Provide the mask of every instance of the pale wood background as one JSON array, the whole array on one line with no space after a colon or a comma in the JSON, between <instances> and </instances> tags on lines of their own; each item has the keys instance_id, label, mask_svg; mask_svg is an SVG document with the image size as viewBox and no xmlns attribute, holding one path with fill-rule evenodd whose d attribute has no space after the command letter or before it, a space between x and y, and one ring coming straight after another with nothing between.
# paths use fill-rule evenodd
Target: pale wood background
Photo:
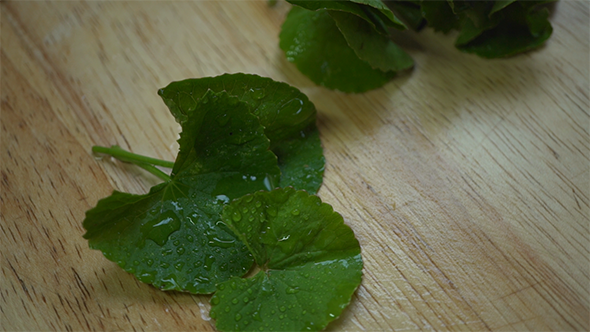
<instances>
[{"instance_id":1,"label":"pale wood background","mask_svg":"<svg viewBox=\"0 0 590 332\"><path fill-rule=\"evenodd\" d=\"M589 198L590 194L589 87L589 2L562 0L556 5L553 17L554 35L543 49L510 59L488 61L454 50L453 38L428 31L411 34L403 42L418 63L412 73L401 75L383 88L366 94L347 95L315 86L286 61L278 46L278 33L289 6L283 2L270 9L265 1L121 2L1 2L1 221L0 330L215 330L207 314L209 296L162 292L140 282L88 247L81 224L85 211L114 189L142 193L159 180L137 168L106 159L96 160L90 152L91 146L117 144L138 153L174 160L178 127L155 91L174 80L233 72L255 73L293 84L307 93L319 110L319 124L327 161L325 183L319 195L341 213L360 239L365 263L364 280L347 311L328 327L333 330L589 330Z\"/></svg>"}]
</instances>

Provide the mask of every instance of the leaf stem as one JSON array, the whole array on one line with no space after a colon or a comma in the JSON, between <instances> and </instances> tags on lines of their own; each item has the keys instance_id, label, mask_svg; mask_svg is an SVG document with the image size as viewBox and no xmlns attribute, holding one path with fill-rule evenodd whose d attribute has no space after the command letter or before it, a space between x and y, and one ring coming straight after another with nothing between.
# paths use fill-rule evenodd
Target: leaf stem
<instances>
[{"instance_id":1,"label":"leaf stem","mask_svg":"<svg viewBox=\"0 0 590 332\"><path fill-rule=\"evenodd\" d=\"M148 157L132 153L123 149L116 145L110 146L112 147L93 146L91 150L95 153L101 153L109 155L114 157L122 161L137 164L141 163L169 168L174 168L174 162L167 161L159 159Z\"/></svg>"},{"instance_id":2,"label":"leaf stem","mask_svg":"<svg viewBox=\"0 0 590 332\"><path fill-rule=\"evenodd\" d=\"M124 162L127 162L135 164L161 179L167 181L171 180L170 176L154 166L160 166L168 168L173 168L174 162L167 161L135 154L125 150L116 145L110 146L112 147L93 146L91 150L95 153L100 153L109 155Z\"/></svg>"},{"instance_id":3,"label":"leaf stem","mask_svg":"<svg viewBox=\"0 0 590 332\"><path fill-rule=\"evenodd\" d=\"M170 176L154 166L149 164L141 163L136 163L136 165L142 168L161 179L165 181L170 181L171 177Z\"/></svg>"}]
</instances>

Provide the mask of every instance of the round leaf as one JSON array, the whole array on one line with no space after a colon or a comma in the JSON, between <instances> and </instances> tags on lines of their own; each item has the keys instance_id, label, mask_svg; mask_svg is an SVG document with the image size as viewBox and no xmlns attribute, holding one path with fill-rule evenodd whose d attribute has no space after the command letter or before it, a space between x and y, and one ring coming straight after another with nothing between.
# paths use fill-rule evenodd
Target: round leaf
<instances>
[{"instance_id":1,"label":"round leaf","mask_svg":"<svg viewBox=\"0 0 590 332\"><path fill-rule=\"evenodd\" d=\"M334 20L339 29L349 45L354 51L359 58L367 62L374 68L384 71L399 71L411 68L414 64L412 58L402 49L391 40L388 36L384 36L375 32L373 28L365 21L354 15L345 12L329 11L330 15Z\"/></svg>"},{"instance_id":2,"label":"round leaf","mask_svg":"<svg viewBox=\"0 0 590 332\"><path fill-rule=\"evenodd\" d=\"M234 234L218 220L224 201L211 199L205 196L200 199L186 198L199 194L175 183L164 183L163 186L156 187L147 195L134 195L115 191L112 195L99 201L96 207L88 211L83 224L87 231L84 237L89 240L90 247L102 251L106 258L115 262L126 271L135 275L140 281L151 284L163 290L175 290L196 293L211 293L218 282L226 280L233 276L243 275L252 265L252 258L244 244L236 238Z\"/></svg>"},{"instance_id":3,"label":"round leaf","mask_svg":"<svg viewBox=\"0 0 590 332\"><path fill-rule=\"evenodd\" d=\"M363 92L382 86L395 76L395 72L385 72L373 68L366 62L358 58L354 50L350 47L328 12L324 10L316 11L311 11L298 7L293 7L287 16L280 34L280 47L286 54L288 61L295 63L299 70L317 84L347 92Z\"/></svg>"},{"instance_id":4,"label":"round leaf","mask_svg":"<svg viewBox=\"0 0 590 332\"><path fill-rule=\"evenodd\" d=\"M266 77L250 74L236 73L238 74L226 74L214 77L207 77L195 79L188 79L171 83L157 92L164 101L177 121L181 123L185 121L187 112L196 107L196 102L209 90L216 92L224 91L250 106L252 113L258 117L261 125L265 128L265 134L271 141L271 145L276 141L292 138L316 120L316 108L309 100L306 95L296 88L282 82L278 82Z\"/></svg>"},{"instance_id":5,"label":"round leaf","mask_svg":"<svg viewBox=\"0 0 590 332\"><path fill-rule=\"evenodd\" d=\"M319 132L314 123L299 133L299 135L289 140L282 141L274 147L273 152L277 155L279 167L281 171L281 178L279 183L279 187L286 187L291 186L298 189L305 190L309 193L315 194L322 184L325 162Z\"/></svg>"},{"instance_id":6,"label":"round leaf","mask_svg":"<svg viewBox=\"0 0 590 332\"><path fill-rule=\"evenodd\" d=\"M274 182L278 182L279 169L275 155L269 150L269 143L256 117L249 112L249 106L224 92L218 93L208 92L187 114L180 140L180 150L175 163L171 180L154 187L146 195L135 195L116 192L99 202L97 206L87 212L83 225L87 232L84 237L89 240L90 247L102 251L108 259L114 261L127 271L136 275L140 280L166 290L177 290L198 293L211 293L216 284L231 277L244 274L252 264L252 258L245 247L221 221L220 213L224 204L247 193L272 188Z\"/></svg>"},{"instance_id":7,"label":"round leaf","mask_svg":"<svg viewBox=\"0 0 590 332\"><path fill-rule=\"evenodd\" d=\"M255 277L248 279L234 278L218 285L217 291L212 298L211 317L217 319L216 326L220 331L269 330L321 330L331 321L338 317L350 301L352 295L361 281L362 262L359 244L350 228L344 224L341 216L316 196L311 196L305 192L288 188L251 194L234 201L223 209L223 220L249 248L257 262L263 269Z\"/></svg>"},{"instance_id":8,"label":"round leaf","mask_svg":"<svg viewBox=\"0 0 590 332\"><path fill-rule=\"evenodd\" d=\"M325 163L319 135L305 135L317 131L315 124L316 116L316 108L301 91L287 84L255 75L238 73L195 79L189 79L172 83L158 92L178 122L183 123L186 119L186 113L195 108L196 103L209 89L216 92L224 91L249 105L252 113L258 117L261 124L265 129L265 135L271 140L271 149L278 157L281 174L280 186L291 185L299 189L304 189L312 193L317 192L322 182Z\"/></svg>"}]
</instances>

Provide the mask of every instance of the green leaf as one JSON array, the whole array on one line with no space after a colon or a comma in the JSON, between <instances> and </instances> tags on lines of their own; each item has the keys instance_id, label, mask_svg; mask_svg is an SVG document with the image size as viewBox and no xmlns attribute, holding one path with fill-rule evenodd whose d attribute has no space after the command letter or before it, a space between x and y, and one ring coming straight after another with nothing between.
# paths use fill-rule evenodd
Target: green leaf
<instances>
[{"instance_id":1,"label":"green leaf","mask_svg":"<svg viewBox=\"0 0 590 332\"><path fill-rule=\"evenodd\" d=\"M174 82L159 90L158 93L179 123L185 122L186 113L196 107L196 101L200 98L209 90L216 92L224 91L250 106L253 114L257 116L261 124L265 129L265 134L272 142L291 138L312 123L315 123L317 111L306 95L296 88L282 82L278 82L268 78L250 74L237 73L196 79L190 79Z\"/></svg>"},{"instance_id":2,"label":"green leaf","mask_svg":"<svg viewBox=\"0 0 590 332\"><path fill-rule=\"evenodd\" d=\"M322 10L338 10L350 12L356 14L360 16L363 15L363 11L359 5L352 1L346 0L285 0L289 3L309 10L315 11Z\"/></svg>"},{"instance_id":3,"label":"green leaf","mask_svg":"<svg viewBox=\"0 0 590 332\"><path fill-rule=\"evenodd\" d=\"M482 32L475 38L470 39L466 42L460 38L457 42L457 48L463 51L476 54L482 57L489 58L494 58L510 56L533 49L540 46L549 38L552 33L552 28L548 18L549 14L547 8L536 9L533 7L529 10L518 3L514 3L494 15L502 14L503 20L493 28Z\"/></svg>"},{"instance_id":4,"label":"green leaf","mask_svg":"<svg viewBox=\"0 0 590 332\"><path fill-rule=\"evenodd\" d=\"M266 192L257 192L234 201L223 210L223 220L250 249L256 261L263 269L255 277L248 279L234 278L218 285L217 291L211 299L212 307L210 315L217 320L216 327L222 331L282 330L286 331L321 330L331 321L337 318L349 303L352 295L361 282L362 262L359 244L350 228L344 224L341 216L316 196L311 196L304 192L287 188Z\"/></svg>"},{"instance_id":5,"label":"green leaf","mask_svg":"<svg viewBox=\"0 0 590 332\"><path fill-rule=\"evenodd\" d=\"M330 16L332 17L348 44L355 52L358 57L368 63L374 68L378 69L385 72L390 71L399 71L411 68L414 64L412 58L388 37L376 33L370 24L354 15L345 12L333 11L329 11Z\"/></svg>"},{"instance_id":6,"label":"green leaf","mask_svg":"<svg viewBox=\"0 0 590 332\"><path fill-rule=\"evenodd\" d=\"M458 46L466 45L470 42L478 37L487 30L493 29L500 22L495 22L495 24L490 24L486 26L479 26L481 27L476 26L474 22L468 17L464 17L462 21L461 31L460 31L456 41L455 42L455 46L460 47Z\"/></svg>"},{"instance_id":7,"label":"green leaf","mask_svg":"<svg viewBox=\"0 0 590 332\"><path fill-rule=\"evenodd\" d=\"M480 29L485 30L492 28L498 24L499 20L495 19L496 15L492 15L491 12L493 8L493 3L485 1L477 1L468 3L470 4L468 9L463 10L460 14L465 19L469 19L476 27Z\"/></svg>"},{"instance_id":8,"label":"green leaf","mask_svg":"<svg viewBox=\"0 0 590 332\"><path fill-rule=\"evenodd\" d=\"M383 21L389 26L401 30L408 29L405 25L389 8L383 1L379 0L350 0L356 3L365 5L370 8L370 10L380 16Z\"/></svg>"},{"instance_id":9,"label":"green leaf","mask_svg":"<svg viewBox=\"0 0 590 332\"><path fill-rule=\"evenodd\" d=\"M491 15L503 9L507 6L511 4L517 0L496 0L495 2L494 0L493 6L491 10L490 15Z\"/></svg>"},{"instance_id":10,"label":"green leaf","mask_svg":"<svg viewBox=\"0 0 590 332\"><path fill-rule=\"evenodd\" d=\"M349 46L336 24L327 11L311 11L298 7L293 7L287 16L280 34L280 47L286 54L288 61L294 62L299 70L317 84L347 92L362 92L377 88L388 82L396 74L392 72L385 72L373 68L366 62L358 58L353 49Z\"/></svg>"},{"instance_id":11,"label":"green leaf","mask_svg":"<svg viewBox=\"0 0 590 332\"><path fill-rule=\"evenodd\" d=\"M420 0L415 0L399 1L387 1L388 6L390 7L396 16L400 18L405 25L410 27L411 29L418 30L422 27L425 21L422 15L420 4Z\"/></svg>"},{"instance_id":12,"label":"green leaf","mask_svg":"<svg viewBox=\"0 0 590 332\"><path fill-rule=\"evenodd\" d=\"M314 123L304 130L300 131L299 135L289 140L285 140L276 145L273 151L277 156L279 165L281 172L281 178L279 183L279 187L286 187L291 186L297 189L305 190L309 193L316 193L322 183L325 163L319 132Z\"/></svg>"},{"instance_id":13,"label":"green leaf","mask_svg":"<svg viewBox=\"0 0 590 332\"><path fill-rule=\"evenodd\" d=\"M105 256L142 281L165 290L177 290L195 293L210 293L215 289L215 285L233 276L243 275L252 264L252 259L246 248L221 221L220 213L224 205L230 200L258 190L271 189L278 180L279 172L276 156L269 150L269 142L256 117L250 113L249 106L224 92L219 93L207 92L186 115L179 143L180 151L176 159L170 181L154 186L146 195L135 195L115 192L110 196L99 201L96 207L87 212L83 225L91 248L101 250Z\"/></svg>"},{"instance_id":14,"label":"green leaf","mask_svg":"<svg viewBox=\"0 0 590 332\"><path fill-rule=\"evenodd\" d=\"M301 136L302 131L307 132L315 129L316 113L315 107L301 91L287 84L255 75L239 73L173 82L158 92L179 123L186 121L186 114L196 108L197 101L209 90L217 92L224 91L250 106L252 113L258 117L261 125L265 128L265 135L271 140L271 149L279 158L279 166L282 172L279 186L283 183L288 183L299 189L305 189L312 193L317 192L322 182L324 166L324 159L320 141L317 135L308 139ZM295 141L308 148L290 150L288 156L283 147ZM299 168L304 165L308 165L303 169Z\"/></svg>"},{"instance_id":15,"label":"green leaf","mask_svg":"<svg viewBox=\"0 0 590 332\"><path fill-rule=\"evenodd\" d=\"M522 1L522 0L517 2L527 11L532 10L541 10L546 7L541 7L542 5L546 5L555 2L559 1L557 0L536 0Z\"/></svg>"},{"instance_id":16,"label":"green leaf","mask_svg":"<svg viewBox=\"0 0 590 332\"><path fill-rule=\"evenodd\" d=\"M454 13L452 8L447 1L441 1L421 0L421 6L422 14L428 23L428 26L432 27L436 31L440 31L447 33L453 29L458 27L459 21L459 17Z\"/></svg>"},{"instance_id":17,"label":"green leaf","mask_svg":"<svg viewBox=\"0 0 590 332\"><path fill-rule=\"evenodd\" d=\"M322 1L292 0L286 0L290 3L305 9L315 11L328 10L344 12L356 15L358 17L363 19L375 29L375 31L384 35L389 35L388 27L394 27L401 30L406 29L405 25L390 12L387 6L385 10L389 12L389 16L379 10L379 8L364 4L359 1L338 1L334 0Z\"/></svg>"}]
</instances>

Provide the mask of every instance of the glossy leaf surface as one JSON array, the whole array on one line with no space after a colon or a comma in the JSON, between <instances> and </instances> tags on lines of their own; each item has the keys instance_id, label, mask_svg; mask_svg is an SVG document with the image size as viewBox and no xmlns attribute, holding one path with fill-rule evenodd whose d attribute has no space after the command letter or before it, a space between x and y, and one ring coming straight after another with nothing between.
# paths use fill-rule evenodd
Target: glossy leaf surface
<instances>
[{"instance_id":1,"label":"glossy leaf surface","mask_svg":"<svg viewBox=\"0 0 590 332\"><path fill-rule=\"evenodd\" d=\"M308 330L321 330L331 321L338 317L350 301L352 295L361 281L362 262L359 245L351 229L343 223L342 217L316 196L287 188L251 194L232 202L223 210L223 220L249 248L258 264L264 268L255 277L248 279L234 278L217 286L218 290L211 299L212 307L210 315L217 320L216 325L220 331L281 330L295 331Z\"/></svg>"},{"instance_id":2,"label":"glossy leaf surface","mask_svg":"<svg viewBox=\"0 0 590 332\"><path fill-rule=\"evenodd\" d=\"M414 63L411 57L397 45L387 36L376 33L370 24L354 15L345 12L333 11L329 11L330 15L334 20L339 29L349 45L360 59L365 61L375 68L385 72L391 71L395 72L411 68Z\"/></svg>"},{"instance_id":3,"label":"glossy leaf surface","mask_svg":"<svg viewBox=\"0 0 590 332\"><path fill-rule=\"evenodd\" d=\"M300 133L317 131L315 124L317 114L315 107L301 91L285 83L275 81L271 79L255 75L238 73L195 79L189 79L172 83L158 92L179 123L185 122L187 112L196 108L197 101L209 90L217 92L224 91L250 106L252 113L258 117L266 136L271 140L271 149L279 158L279 166L281 170L281 180L277 185L287 184L314 193L321 187L325 162L320 140L318 135L304 136ZM286 150L286 147L292 146L295 141L298 145L304 148Z\"/></svg>"},{"instance_id":4,"label":"glossy leaf surface","mask_svg":"<svg viewBox=\"0 0 590 332\"><path fill-rule=\"evenodd\" d=\"M390 26L393 22L387 22L389 19L385 17L385 21L382 17L383 15L374 8L350 1L335 1L337 0L319 1L293 0L286 0L290 3L309 10L316 11L327 10L344 12L352 14L364 20L374 28L379 33L386 35L388 35L388 23Z\"/></svg>"},{"instance_id":5,"label":"glossy leaf surface","mask_svg":"<svg viewBox=\"0 0 590 332\"><path fill-rule=\"evenodd\" d=\"M298 135L289 140L284 140L274 146L273 152L277 155L279 167L281 171L281 175L279 187L286 187L291 186L297 189L305 190L314 195L322 184L325 164L325 160L321 144L319 132L314 123L304 130L300 131Z\"/></svg>"},{"instance_id":6,"label":"glossy leaf surface","mask_svg":"<svg viewBox=\"0 0 590 332\"><path fill-rule=\"evenodd\" d=\"M366 62L358 58L354 50L350 47L328 12L323 10L317 11L311 11L298 7L293 7L289 13L282 27L280 35L280 47L286 54L288 61L295 63L299 70L317 84L347 92L364 92L381 86L388 82L396 74L392 72L385 72L373 68Z\"/></svg>"},{"instance_id":7,"label":"glossy leaf surface","mask_svg":"<svg viewBox=\"0 0 590 332\"><path fill-rule=\"evenodd\" d=\"M198 293L211 293L216 284L231 277L244 274L252 264L252 259L246 248L221 221L220 213L224 205L230 200L258 190L269 189L278 182L279 172L275 155L269 149L269 142L256 117L250 113L249 106L224 92L218 93L209 92L188 112L179 141L180 149L169 181L153 187L147 195L135 195L115 192L110 196L99 201L96 207L87 212L83 225L91 248L101 250L105 256L142 281L165 290L177 290Z\"/></svg>"},{"instance_id":8,"label":"glossy leaf surface","mask_svg":"<svg viewBox=\"0 0 590 332\"><path fill-rule=\"evenodd\" d=\"M224 91L249 105L253 114L259 118L260 123L265 129L266 136L273 142L291 138L316 120L316 108L301 91L283 82L278 82L266 77L250 74L236 73L238 74L226 74L218 76L184 80L171 83L157 92L160 95L178 122L182 123L186 118L186 113L196 107L196 102L209 90L216 92Z\"/></svg>"}]
</instances>

